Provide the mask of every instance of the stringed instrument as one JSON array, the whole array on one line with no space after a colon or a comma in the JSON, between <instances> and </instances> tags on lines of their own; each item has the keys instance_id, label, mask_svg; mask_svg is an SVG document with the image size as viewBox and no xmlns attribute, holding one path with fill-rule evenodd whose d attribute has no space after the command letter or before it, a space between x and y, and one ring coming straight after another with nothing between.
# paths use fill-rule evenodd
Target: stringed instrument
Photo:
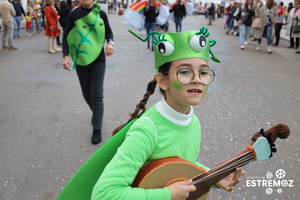
<instances>
[{"instance_id":1,"label":"stringed instrument","mask_svg":"<svg viewBox=\"0 0 300 200\"><path fill-rule=\"evenodd\" d=\"M184 159L176 157L171 157L155 160L143 167L137 175L132 185L134 187L148 189L161 188L166 187L174 182L192 179L192 184L196 186L196 191L189 194L188 200L197 200L195 199L206 200L208 197L209 191L212 186L235 171L236 167L241 167L255 160L265 160L272 156L272 149L275 153L274 143L277 137L284 139L288 137L290 133L288 126L283 124L279 124L264 132L263 129L255 134L252 138L253 143L236 155L224 161L208 171L195 165Z\"/></svg>"}]
</instances>

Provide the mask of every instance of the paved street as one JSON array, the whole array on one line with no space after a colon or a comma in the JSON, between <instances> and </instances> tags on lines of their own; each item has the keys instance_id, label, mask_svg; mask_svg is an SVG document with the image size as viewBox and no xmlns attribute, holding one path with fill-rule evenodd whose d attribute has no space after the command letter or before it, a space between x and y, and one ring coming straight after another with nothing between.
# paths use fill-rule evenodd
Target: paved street
<instances>
[{"instance_id":1,"label":"paved street","mask_svg":"<svg viewBox=\"0 0 300 200\"><path fill-rule=\"evenodd\" d=\"M24 28L22 38L13 40L13 45L19 47L17 51L0 50L0 194L0 200L51 200L56 198L63 187L84 162L105 142L110 138L113 129L128 120L130 114L145 93L148 82L153 79L154 73L153 53L146 48L146 44L131 35L127 30L132 27L123 22L123 17L116 14L108 14L115 37L115 54L107 59L107 65L105 81L105 109L103 125L103 142L98 145L92 145L90 141L92 132L91 113L83 98L75 71L70 72L62 69L62 53L52 54L47 53L47 38L43 33L26 38ZM262 128L267 129L279 123L289 124L291 135L287 140L277 140L277 151L271 159L251 163L244 167L247 173L232 193L224 194L212 190L210 199L215 200L275 200L300 200L300 180L299 176L300 158L299 146L300 142L300 56L292 49L288 49L289 42L281 39L279 47L274 47L272 55L267 53L266 38L262 42L261 52L255 50L256 42L250 42L242 52L238 37L226 35L223 27L224 19L215 19L213 26L209 26L210 38L217 40L217 45L212 48L213 53L221 60L221 64L210 62L211 68L216 72L216 77L203 102L195 108L195 113L201 121L203 133L199 160L207 166L212 167L243 150L250 142L251 136ZM202 16L189 16L183 20L183 30L197 30L202 26L207 26L208 21ZM260 180L280 180L279 185L257 185ZM157 89L156 94L150 98L148 107L162 98ZM279 169L286 171L284 179L275 175ZM169 31L175 31L175 25L171 22ZM266 178L267 173L274 175L271 179ZM293 184L285 185L285 180Z\"/></svg>"}]
</instances>

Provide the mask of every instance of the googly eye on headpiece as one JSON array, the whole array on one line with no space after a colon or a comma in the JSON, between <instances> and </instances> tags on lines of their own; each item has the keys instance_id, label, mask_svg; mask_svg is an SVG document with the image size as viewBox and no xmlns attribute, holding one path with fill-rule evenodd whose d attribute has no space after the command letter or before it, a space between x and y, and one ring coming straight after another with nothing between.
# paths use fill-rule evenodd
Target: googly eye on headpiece
<instances>
[{"instance_id":1,"label":"googly eye on headpiece","mask_svg":"<svg viewBox=\"0 0 300 200\"><path fill-rule=\"evenodd\" d=\"M147 41L149 37L153 34L155 34L154 40L152 41L154 44L154 48L155 66L157 73L159 67L168 62L182 59L193 58L203 58L208 64L209 60L209 54L211 55L211 59L216 62L221 63L219 59L215 57L210 48L216 44L216 40L208 40L209 33L207 28L203 27L198 31L189 31L177 33L170 33L172 32L165 33L161 33L154 31L149 33L144 40L131 30L128 31L131 33L143 42Z\"/></svg>"}]
</instances>

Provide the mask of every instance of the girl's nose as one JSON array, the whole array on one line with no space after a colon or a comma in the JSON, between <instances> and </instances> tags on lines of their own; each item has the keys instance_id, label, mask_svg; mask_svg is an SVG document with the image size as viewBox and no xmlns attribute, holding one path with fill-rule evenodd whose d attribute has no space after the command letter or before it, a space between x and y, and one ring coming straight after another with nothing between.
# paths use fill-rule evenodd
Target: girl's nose
<instances>
[{"instance_id":1,"label":"girl's nose","mask_svg":"<svg viewBox=\"0 0 300 200\"><path fill-rule=\"evenodd\" d=\"M195 73L193 78L192 83L202 83L201 79L200 78L199 73Z\"/></svg>"}]
</instances>

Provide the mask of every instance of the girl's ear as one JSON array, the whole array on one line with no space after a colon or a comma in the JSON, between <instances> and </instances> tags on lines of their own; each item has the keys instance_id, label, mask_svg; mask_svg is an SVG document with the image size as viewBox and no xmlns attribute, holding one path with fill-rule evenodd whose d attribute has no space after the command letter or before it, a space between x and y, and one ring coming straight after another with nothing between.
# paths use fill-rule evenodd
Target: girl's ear
<instances>
[{"instance_id":1,"label":"girl's ear","mask_svg":"<svg viewBox=\"0 0 300 200\"><path fill-rule=\"evenodd\" d=\"M166 91L168 89L167 82L167 77L161 73L157 73L155 76L155 81L156 79L157 83L162 90Z\"/></svg>"}]
</instances>

